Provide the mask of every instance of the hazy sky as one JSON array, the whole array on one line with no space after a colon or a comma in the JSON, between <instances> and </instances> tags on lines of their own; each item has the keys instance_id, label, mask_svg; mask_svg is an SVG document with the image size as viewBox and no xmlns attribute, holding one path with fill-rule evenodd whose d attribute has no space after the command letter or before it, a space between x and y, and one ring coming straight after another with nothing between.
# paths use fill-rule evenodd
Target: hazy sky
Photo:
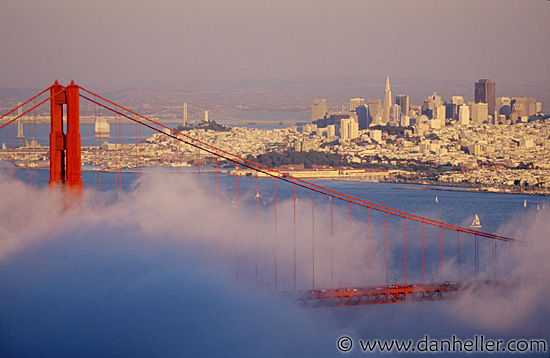
<instances>
[{"instance_id":1,"label":"hazy sky","mask_svg":"<svg viewBox=\"0 0 550 358\"><path fill-rule=\"evenodd\" d=\"M200 81L218 79L284 79L337 78L359 75L377 78L387 76L439 80L463 80L474 81L479 78L490 78L497 82L505 78L516 81L545 83L549 82L550 32L550 2L545 0L393 0L389 1L361 0L326 1L320 0L233 0L126 0L116 1L28 0L14 1L0 0L0 32L2 36L0 87L26 87L43 88L57 78L63 83L73 79L82 85L116 85L157 81Z\"/></svg>"}]
</instances>

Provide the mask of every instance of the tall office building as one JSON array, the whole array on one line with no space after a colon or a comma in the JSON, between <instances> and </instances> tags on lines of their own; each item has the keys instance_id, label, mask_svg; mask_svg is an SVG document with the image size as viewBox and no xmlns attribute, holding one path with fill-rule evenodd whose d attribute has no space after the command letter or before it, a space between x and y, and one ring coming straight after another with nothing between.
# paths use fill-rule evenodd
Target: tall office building
<instances>
[{"instance_id":1,"label":"tall office building","mask_svg":"<svg viewBox=\"0 0 550 358\"><path fill-rule=\"evenodd\" d=\"M483 123L484 122L488 120L488 116L489 114L488 109L488 105L489 104L480 102L481 103L476 103L471 106L472 110L471 111L472 124L476 126L482 125Z\"/></svg>"},{"instance_id":2,"label":"tall office building","mask_svg":"<svg viewBox=\"0 0 550 358\"><path fill-rule=\"evenodd\" d=\"M315 99L313 104L312 107L312 122L324 118L327 113L327 109L326 100L324 99Z\"/></svg>"},{"instance_id":3,"label":"tall office building","mask_svg":"<svg viewBox=\"0 0 550 358\"><path fill-rule=\"evenodd\" d=\"M458 105L453 103L449 103L445 101L444 103L445 109L445 113L446 113L445 117L451 119L456 119L458 115Z\"/></svg>"},{"instance_id":4,"label":"tall office building","mask_svg":"<svg viewBox=\"0 0 550 358\"><path fill-rule=\"evenodd\" d=\"M527 116L529 117L539 112L541 107L540 102L536 102L536 98L522 97L514 97L511 99L512 111L513 112L517 113L521 116ZM516 107L522 110L515 110Z\"/></svg>"},{"instance_id":5,"label":"tall office building","mask_svg":"<svg viewBox=\"0 0 550 358\"><path fill-rule=\"evenodd\" d=\"M401 111L400 106L396 104L395 104L390 107L390 116L389 125L395 126L399 126L400 125L400 121Z\"/></svg>"},{"instance_id":6,"label":"tall office building","mask_svg":"<svg viewBox=\"0 0 550 358\"><path fill-rule=\"evenodd\" d=\"M510 117L512 107L511 100L509 97L500 97L496 98L496 110L499 115L505 115L507 119L508 118Z\"/></svg>"},{"instance_id":7,"label":"tall office building","mask_svg":"<svg viewBox=\"0 0 550 358\"><path fill-rule=\"evenodd\" d=\"M488 106L488 113L493 115L495 111L495 83L488 79L481 79L475 83L475 103L486 103Z\"/></svg>"},{"instance_id":8,"label":"tall office building","mask_svg":"<svg viewBox=\"0 0 550 358\"><path fill-rule=\"evenodd\" d=\"M382 107L381 100L377 99L373 99L368 101L368 106L369 126L376 120L377 116L381 116L382 112Z\"/></svg>"},{"instance_id":9,"label":"tall office building","mask_svg":"<svg viewBox=\"0 0 550 358\"><path fill-rule=\"evenodd\" d=\"M402 115L407 116L409 115L410 103L410 101L409 96L403 95L397 95L395 98L395 103L400 106L401 111Z\"/></svg>"},{"instance_id":10,"label":"tall office building","mask_svg":"<svg viewBox=\"0 0 550 358\"><path fill-rule=\"evenodd\" d=\"M466 104L462 104L459 106L458 115L458 124L461 126L465 126L469 125L470 121L470 113L469 106Z\"/></svg>"},{"instance_id":11,"label":"tall office building","mask_svg":"<svg viewBox=\"0 0 550 358\"><path fill-rule=\"evenodd\" d=\"M390 108L392 104L392 100L390 87L389 80L389 76L388 76L386 81L386 85L385 92L383 108L382 117L382 122L383 124L387 124L389 122L390 118Z\"/></svg>"},{"instance_id":12,"label":"tall office building","mask_svg":"<svg viewBox=\"0 0 550 358\"><path fill-rule=\"evenodd\" d=\"M432 119L435 119L440 120L443 126L445 125L446 113L446 109L445 105L439 105L434 108Z\"/></svg>"},{"instance_id":13,"label":"tall office building","mask_svg":"<svg viewBox=\"0 0 550 358\"><path fill-rule=\"evenodd\" d=\"M358 123L356 122L351 118L342 118L340 124L340 139L343 141L348 141L350 140L358 137Z\"/></svg>"},{"instance_id":14,"label":"tall office building","mask_svg":"<svg viewBox=\"0 0 550 358\"><path fill-rule=\"evenodd\" d=\"M429 119L434 118L435 112L436 112L436 108L442 105L442 103L441 96L437 95L435 91L432 96L430 96L425 100L424 101L422 107L422 114L427 116Z\"/></svg>"},{"instance_id":15,"label":"tall office building","mask_svg":"<svg viewBox=\"0 0 550 358\"><path fill-rule=\"evenodd\" d=\"M327 125L326 130L327 128L327 139L329 140L333 140L334 137L336 137L336 125Z\"/></svg>"},{"instance_id":16,"label":"tall office building","mask_svg":"<svg viewBox=\"0 0 550 358\"><path fill-rule=\"evenodd\" d=\"M354 99L350 99L350 106L349 108L350 112L355 112L356 108L361 105L364 105L365 103L365 99L357 98L352 98Z\"/></svg>"},{"instance_id":17,"label":"tall office building","mask_svg":"<svg viewBox=\"0 0 550 358\"><path fill-rule=\"evenodd\" d=\"M463 96L452 96L451 99L451 103L456 105L459 106L465 103L464 102Z\"/></svg>"},{"instance_id":18,"label":"tall office building","mask_svg":"<svg viewBox=\"0 0 550 358\"><path fill-rule=\"evenodd\" d=\"M359 130L361 130L368 129L369 125L368 116L368 109L367 105L363 104L358 106L355 110L358 120Z\"/></svg>"}]
</instances>

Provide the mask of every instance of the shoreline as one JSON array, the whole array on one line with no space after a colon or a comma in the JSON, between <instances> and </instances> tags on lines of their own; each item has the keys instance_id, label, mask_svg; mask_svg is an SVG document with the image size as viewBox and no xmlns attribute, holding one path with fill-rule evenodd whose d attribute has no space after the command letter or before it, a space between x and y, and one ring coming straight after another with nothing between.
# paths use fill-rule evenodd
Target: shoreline
<instances>
[{"instance_id":1,"label":"shoreline","mask_svg":"<svg viewBox=\"0 0 550 358\"><path fill-rule=\"evenodd\" d=\"M550 196L550 193L539 192L535 191L526 191L510 189L500 189L488 187L483 188L475 187L467 187L463 188L450 186L446 188L436 187L431 186L446 186L439 183L435 183L433 184L421 184L427 186L401 187L394 187L394 189L411 190L428 190L451 191L459 192L482 193L507 194L521 195L544 196ZM418 184L416 183L406 183L398 182L404 184Z\"/></svg>"},{"instance_id":2,"label":"shoreline","mask_svg":"<svg viewBox=\"0 0 550 358\"><path fill-rule=\"evenodd\" d=\"M409 190L432 190L447 191L481 193L507 194L539 196L550 196L550 192L542 192L535 190L520 190L513 188L508 188L504 189L489 187L482 187L474 185L466 185L462 186L450 185L445 182L436 182L430 183L423 181L410 181L412 182L402 181L386 180L382 179L378 180L362 180L358 177L340 176L325 177L309 178L304 177L299 179L310 180L338 180L343 181L391 183L395 184L416 185L408 187L402 186L395 186L394 189ZM96 170L100 172L119 172L126 173L155 171L144 169L149 167L143 167L139 170L133 169L115 170L117 169L108 169ZM208 173L214 173L217 169L206 169L210 167L205 166L203 170L189 169L178 171L177 169L173 171L177 173L195 173L199 172ZM50 169L47 167L27 168L23 167L17 167L18 169L45 170ZM220 174L231 175L231 170L227 169L218 169ZM83 171L97 171L91 168L82 168ZM288 173L292 176L291 172Z\"/></svg>"}]
</instances>

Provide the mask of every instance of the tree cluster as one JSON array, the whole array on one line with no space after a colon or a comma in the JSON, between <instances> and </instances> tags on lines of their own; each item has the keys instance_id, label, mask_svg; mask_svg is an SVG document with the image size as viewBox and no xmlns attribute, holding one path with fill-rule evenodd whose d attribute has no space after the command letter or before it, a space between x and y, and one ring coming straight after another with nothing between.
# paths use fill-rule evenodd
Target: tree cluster
<instances>
[{"instance_id":1,"label":"tree cluster","mask_svg":"<svg viewBox=\"0 0 550 358\"><path fill-rule=\"evenodd\" d=\"M281 153L270 152L256 156L258 157L250 156L246 159L248 159L262 165L272 168L276 168L285 165L296 165L303 164L305 168L310 169L315 165L336 167L348 165L347 161L340 155L335 153L331 154L317 151L301 152L287 150Z\"/></svg>"},{"instance_id":2,"label":"tree cluster","mask_svg":"<svg viewBox=\"0 0 550 358\"><path fill-rule=\"evenodd\" d=\"M230 128L224 125L219 124L213 120L212 120L208 122L201 122L196 125L198 126L187 126L179 125L174 129L179 132L186 131L194 129L199 129L210 130L220 132L225 132L230 131Z\"/></svg>"}]
</instances>

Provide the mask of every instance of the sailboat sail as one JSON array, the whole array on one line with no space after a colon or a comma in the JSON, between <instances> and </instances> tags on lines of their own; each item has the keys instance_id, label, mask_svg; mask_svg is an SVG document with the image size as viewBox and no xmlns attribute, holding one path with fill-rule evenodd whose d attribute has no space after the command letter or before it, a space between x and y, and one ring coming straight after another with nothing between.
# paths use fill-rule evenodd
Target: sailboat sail
<instances>
[{"instance_id":1,"label":"sailboat sail","mask_svg":"<svg viewBox=\"0 0 550 358\"><path fill-rule=\"evenodd\" d=\"M469 226L471 227L478 228L482 227L480 223L480 222L479 218L477 214L475 214L475 217L471 225Z\"/></svg>"}]
</instances>

